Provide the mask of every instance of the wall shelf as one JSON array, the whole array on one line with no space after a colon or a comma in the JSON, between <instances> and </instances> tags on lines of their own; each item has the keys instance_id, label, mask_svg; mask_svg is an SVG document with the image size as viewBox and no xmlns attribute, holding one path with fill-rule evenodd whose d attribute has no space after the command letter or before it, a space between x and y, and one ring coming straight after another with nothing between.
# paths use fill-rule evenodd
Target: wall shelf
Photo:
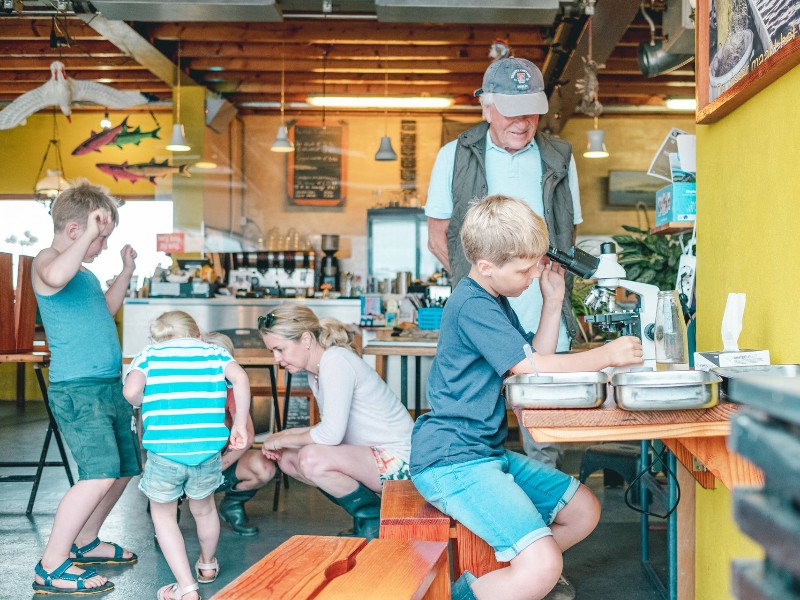
<instances>
[{"instance_id":1,"label":"wall shelf","mask_svg":"<svg viewBox=\"0 0 800 600\"><path fill-rule=\"evenodd\" d=\"M671 222L655 227L650 230L650 233L654 235L662 235L687 232L692 230L694 226L694 221L689 222Z\"/></svg>"}]
</instances>

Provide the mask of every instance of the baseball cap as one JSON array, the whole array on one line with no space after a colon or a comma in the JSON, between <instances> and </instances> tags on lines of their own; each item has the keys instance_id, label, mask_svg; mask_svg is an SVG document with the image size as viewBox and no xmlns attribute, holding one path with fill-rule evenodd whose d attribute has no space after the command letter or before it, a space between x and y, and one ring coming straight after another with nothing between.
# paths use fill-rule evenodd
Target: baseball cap
<instances>
[{"instance_id":1,"label":"baseball cap","mask_svg":"<svg viewBox=\"0 0 800 600\"><path fill-rule=\"evenodd\" d=\"M494 103L501 114L507 117L514 117L523 115L544 114L548 112L548 101L544 91L544 81L540 70L531 62L525 59L509 57L494 61L485 71L482 87L474 92L475 97L485 93L493 93Z\"/></svg>"}]
</instances>

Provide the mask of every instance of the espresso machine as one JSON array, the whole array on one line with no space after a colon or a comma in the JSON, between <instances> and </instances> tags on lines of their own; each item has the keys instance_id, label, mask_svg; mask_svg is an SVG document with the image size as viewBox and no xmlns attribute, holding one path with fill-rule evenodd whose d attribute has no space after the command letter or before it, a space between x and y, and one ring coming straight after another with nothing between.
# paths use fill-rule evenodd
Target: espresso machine
<instances>
[{"instance_id":1,"label":"espresso machine","mask_svg":"<svg viewBox=\"0 0 800 600\"><path fill-rule=\"evenodd\" d=\"M568 271L583 279L593 280L597 282L584 301L585 305L595 311L606 311L584 317L587 323L594 323L602 330L616 332L620 335L628 335L638 337L642 340L644 365L655 366L655 352L654 335L656 307L659 289L653 285L627 280L625 269L618 263L615 244L611 242L601 244L599 258L575 247L565 251L550 245L547 255L550 259L562 265ZM632 310L621 310L616 305L616 293L619 287L635 294L638 298L637 306Z\"/></svg>"},{"instance_id":2,"label":"espresso machine","mask_svg":"<svg viewBox=\"0 0 800 600\"><path fill-rule=\"evenodd\" d=\"M276 297L304 297L312 295L315 287L316 255L314 251L305 250L291 251L280 251L238 252L231 255L232 265L229 276L229 287L234 288L241 294L253 297L271 296Z\"/></svg>"},{"instance_id":3,"label":"espresso machine","mask_svg":"<svg viewBox=\"0 0 800 600\"><path fill-rule=\"evenodd\" d=\"M341 276L337 257L335 255L339 248L339 235L323 234L321 237L321 249L324 254L321 260L319 282L319 290L324 285L330 285L330 291L340 291L340 280Z\"/></svg>"}]
</instances>

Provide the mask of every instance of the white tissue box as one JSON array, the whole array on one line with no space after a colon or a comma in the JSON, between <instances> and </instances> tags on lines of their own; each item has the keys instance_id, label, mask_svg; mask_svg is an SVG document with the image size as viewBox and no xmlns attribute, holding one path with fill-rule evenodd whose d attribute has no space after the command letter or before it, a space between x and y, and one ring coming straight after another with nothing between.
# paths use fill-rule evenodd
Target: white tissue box
<instances>
[{"instance_id":1,"label":"white tissue box","mask_svg":"<svg viewBox=\"0 0 800 600\"><path fill-rule=\"evenodd\" d=\"M771 365L770 359L769 350L753 350L745 349L736 351L694 352L694 370L700 370L707 371L715 367L752 366Z\"/></svg>"}]
</instances>

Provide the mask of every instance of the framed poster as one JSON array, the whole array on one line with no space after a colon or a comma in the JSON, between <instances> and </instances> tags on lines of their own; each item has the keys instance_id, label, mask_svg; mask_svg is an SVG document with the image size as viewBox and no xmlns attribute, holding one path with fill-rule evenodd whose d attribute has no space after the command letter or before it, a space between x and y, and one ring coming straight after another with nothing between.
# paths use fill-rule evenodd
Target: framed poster
<instances>
[{"instance_id":1,"label":"framed poster","mask_svg":"<svg viewBox=\"0 0 800 600\"><path fill-rule=\"evenodd\" d=\"M698 108L696 118L697 123L706 124L719 120L800 63L800 0L698 0L696 12L697 31L696 76Z\"/></svg>"},{"instance_id":2,"label":"framed poster","mask_svg":"<svg viewBox=\"0 0 800 600\"><path fill-rule=\"evenodd\" d=\"M290 203L299 206L326 206L333 207L342 206L346 199L346 128L344 123L324 126L320 123L299 120L291 130L290 137L296 150L288 155L287 195Z\"/></svg>"}]
</instances>

